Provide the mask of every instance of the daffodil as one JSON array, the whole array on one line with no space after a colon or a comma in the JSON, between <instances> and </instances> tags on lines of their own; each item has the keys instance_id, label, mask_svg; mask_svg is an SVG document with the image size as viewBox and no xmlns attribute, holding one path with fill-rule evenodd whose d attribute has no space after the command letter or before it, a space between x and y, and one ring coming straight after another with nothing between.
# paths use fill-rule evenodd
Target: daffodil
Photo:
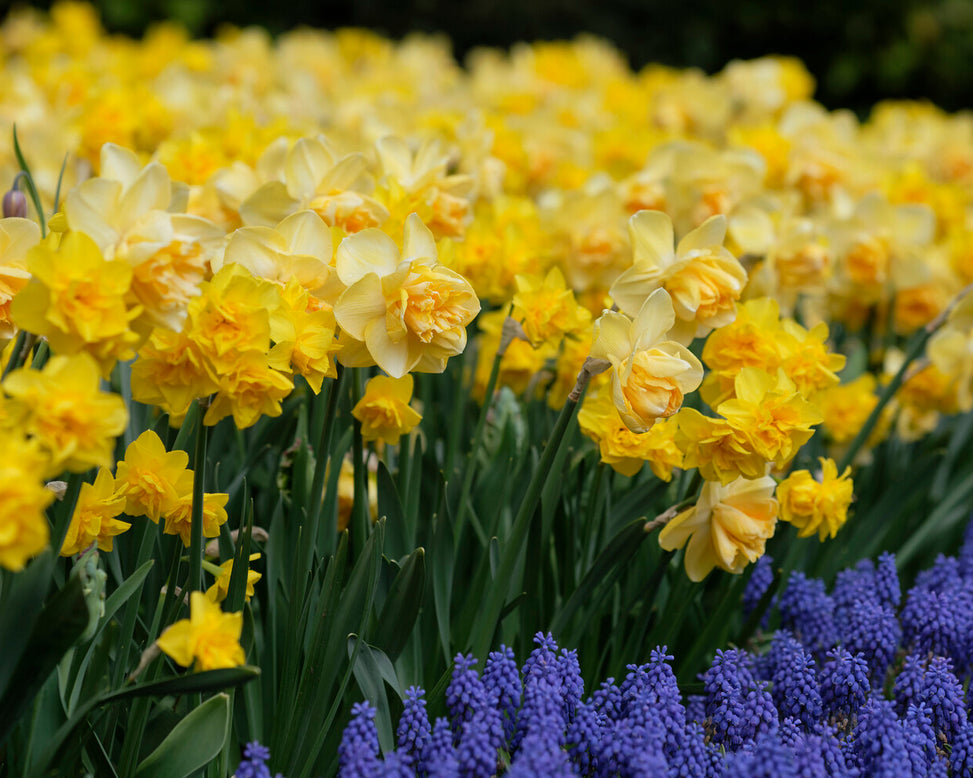
<instances>
[{"instance_id":1,"label":"daffodil","mask_svg":"<svg viewBox=\"0 0 973 778\"><path fill-rule=\"evenodd\" d=\"M108 375L117 360L131 358L141 337L130 326L140 312L140 306L130 307L126 301L132 282L132 270L126 263L107 261L94 241L82 233L69 233L55 249L51 242L42 243L31 250L27 258L27 268L33 276L13 299L10 309L12 317L17 326L47 338L53 351L58 354L74 354L84 351L97 360L102 375Z\"/></svg>"},{"instance_id":2,"label":"daffodil","mask_svg":"<svg viewBox=\"0 0 973 778\"><path fill-rule=\"evenodd\" d=\"M657 289L644 302L633 320L622 313L606 311L595 324L596 330L591 356L608 360L611 364L611 396L623 422L634 432L644 432L650 429L657 419L671 416L679 410L686 394L698 388L702 379L702 364L686 347L670 339L668 333L676 321L670 296L664 289Z\"/></svg>"},{"instance_id":3,"label":"daffodil","mask_svg":"<svg viewBox=\"0 0 973 778\"><path fill-rule=\"evenodd\" d=\"M168 452L158 435L153 430L147 430L127 447L124 459L118 463L115 479L116 492L126 499L125 512L131 516L145 516L157 523L162 516L174 510L180 496L192 490L192 471L187 469L189 455L179 450Z\"/></svg>"},{"instance_id":4,"label":"daffodil","mask_svg":"<svg viewBox=\"0 0 973 778\"><path fill-rule=\"evenodd\" d=\"M347 287L334 305L334 313L338 324L347 335L364 346L363 361L348 361L351 351L339 353L339 359L347 365L376 364L390 376L398 378L409 372L443 372L448 358L462 352L466 344L466 327L480 310L480 304L471 286L462 276L438 263L435 239L427 228L414 213L406 221L401 252L392 239L377 229L364 230L343 240L336 251L337 275Z\"/></svg>"},{"instance_id":5,"label":"daffodil","mask_svg":"<svg viewBox=\"0 0 973 778\"><path fill-rule=\"evenodd\" d=\"M735 380L735 397L720 404L716 411L725 418L730 426L744 435L751 448L767 461L773 461L779 467L784 466L814 433L812 427L824 420L818 408L803 398L792 380L779 368L776 375L756 368L742 368Z\"/></svg>"},{"instance_id":6,"label":"daffodil","mask_svg":"<svg viewBox=\"0 0 973 778\"><path fill-rule=\"evenodd\" d=\"M232 559L220 565L218 574L214 583L206 592L207 598L213 602L219 603L227 599L234 561ZM248 564L244 597L246 602L252 598L255 592L255 584L261 580L262 576L259 572L252 570ZM259 559L261 555L257 552L249 555L249 562L251 563Z\"/></svg>"},{"instance_id":7,"label":"daffodil","mask_svg":"<svg viewBox=\"0 0 973 778\"><path fill-rule=\"evenodd\" d=\"M640 211L630 218L629 227L635 262L611 286L610 295L622 311L634 316L649 293L662 287L670 294L678 325L674 338L683 342L706 335L713 329L731 323L735 316L735 303L740 297L747 279L745 270L723 245L726 233L726 217L719 215L713 216L681 239L675 248L672 222L668 214L658 211Z\"/></svg>"},{"instance_id":8,"label":"daffodil","mask_svg":"<svg viewBox=\"0 0 973 778\"><path fill-rule=\"evenodd\" d=\"M115 483L110 470L101 467L93 484L83 483L60 553L63 557L79 553L94 543L103 551L112 551L114 537L129 529L132 524L116 519L125 509L126 497L115 492Z\"/></svg>"},{"instance_id":9,"label":"daffodil","mask_svg":"<svg viewBox=\"0 0 973 778\"><path fill-rule=\"evenodd\" d=\"M413 389L413 377L408 374L399 379L384 376L376 376L367 382L364 393L352 410L352 415L361 422L362 437L366 441L380 440L391 445L397 444L401 436L409 433L421 420L422 416L410 406Z\"/></svg>"},{"instance_id":10,"label":"daffodil","mask_svg":"<svg viewBox=\"0 0 973 778\"><path fill-rule=\"evenodd\" d=\"M23 428L49 456L49 465L45 472L49 477L66 470L81 473L93 467L110 467L113 463L114 439L123 432L128 422L128 412L122 397L102 391L98 367L86 353L72 356L53 356L41 370L22 368L11 372L3 382L3 390L11 399L11 403L20 417Z\"/></svg>"},{"instance_id":11,"label":"daffodil","mask_svg":"<svg viewBox=\"0 0 973 778\"><path fill-rule=\"evenodd\" d=\"M340 227L349 233L383 224L389 215L386 208L370 196L374 186L367 173L367 160L360 151L341 156L323 136L312 138L301 138L286 152L279 180L269 181L261 186L240 205L240 213L246 225L274 226L293 213L306 209L314 211L329 225Z\"/></svg>"},{"instance_id":12,"label":"daffodil","mask_svg":"<svg viewBox=\"0 0 973 778\"><path fill-rule=\"evenodd\" d=\"M658 538L661 548L672 551L686 546L685 567L689 579L697 582L703 580L715 566L738 575L749 564L760 558L764 554L766 541L773 536L777 524L778 502L773 498L776 482L772 477L766 476L756 479L738 479L725 486L715 481L704 482L696 505L680 513L663 527Z\"/></svg>"},{"instance_id":13,"label":"daffodil","mask_svg":"<svg viewBox=\"0 0 973 778\"><path fill-rule=\"evenodd\" d=\"M517 291L512 300L513 307L511 316L521 322L528 340L535 345L547 342L557 346L565 336L579 331L590 326L591 317L589 312L578 304L572 290L566 286L563 274L557 267L550 269L545 277L530 275L518 275L515 280Z\"/></svg>"},{"instance_id":14,"label":"daffodil","mask_svg":"<svg viewBox=\"0 0 973 778\"><path fill-rule=\"evenodd\" d=\"M195 664L195 670L200 671L237 667L245 662L245 654L240 644L243 624L243 612L224 613L218 604L213 602L202 592L190 593L190 618L177 621L166 629L160 636L157 642L160 649L177 663L185 667Z\"/></svg>"},{"instance_id":15,"label":"daffodil","mask_svg":"<svg viewBox=\"0 0 973 778\"><path fill-rule=\"evenodd\" d=\"M15 571L21 570L31 558L45 549L49 543L50 529L45 510L55 498L54 493L45 487L40 475L48 469L47 458L38 444L13 430L4 430L0 437L0 491L3 495L0 505L0 568Z\"/></svg>"},{"instance_id":16,"label":"daffodil","mask_svg":"<svg viewBox=\"0 0 973 778\"><path fill-rule=\"evenodd\" d=\"M40 230L37 224L26 218L9 217L0 219L0 340L11 338L14 334L16 329L11 316L10 305L12 300L27 284L31 274L27 271L26 258L27 252L40 242Z\"/></svg>"},{"instance_id":17,"label":"daffodil","mask_svg":"<svg viewBox=\"0 0 973 778\"><path fill-rule=\"evenodd\" d=\"M816 480L808 470L795 471L779 484L777 491L780 507L780 518L798 527L798 537L809 537L817 532L822 542L826 537L834 538L847 519L847 512L853 497L853 483L850 477L851 470L848 466L839 477L835 461L821 457L819 461L821 466L820 480Z\"/></svg>"}]
</instances>

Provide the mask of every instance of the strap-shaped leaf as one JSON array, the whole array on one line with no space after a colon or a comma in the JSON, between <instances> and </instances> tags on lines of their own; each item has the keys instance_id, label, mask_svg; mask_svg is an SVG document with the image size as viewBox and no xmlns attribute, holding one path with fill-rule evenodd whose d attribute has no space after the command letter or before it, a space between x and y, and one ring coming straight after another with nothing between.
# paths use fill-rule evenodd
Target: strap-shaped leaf
<instances>
[{"instance_id":1,"label":"strap-shaped leaf","mask_svg":"<svg viewBox=\"0 0 973 778\"><path fill-rule=\"evenodd\" d=\"M137 768L136 775L140 778L184 778L208 764L220 753L228 735L230 718L230 695L221 693L203 702L178 723L163 741Z\"/></svg>"},{"instance_id":2,"label":"strap-shaped leaf","mask_svg":"<svg viewBox=\"0 0 973 778\"><path fill-rule=\"evenodd\" d=\"M398 658L408 639L418 616L423 597L425 582L425 553L423 548L418 548L408 556L392 583L380 615L372 644L383 650L390 660L394 662Z\"/></svg>"}]
</instances>

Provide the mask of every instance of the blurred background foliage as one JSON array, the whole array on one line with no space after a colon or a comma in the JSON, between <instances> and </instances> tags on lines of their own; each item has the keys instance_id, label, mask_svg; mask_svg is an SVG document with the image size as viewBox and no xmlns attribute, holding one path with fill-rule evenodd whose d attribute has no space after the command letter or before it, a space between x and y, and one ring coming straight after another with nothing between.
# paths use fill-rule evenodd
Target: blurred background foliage
<instances>
[{"instance_id":1,"label":"blurred background foliage","mask_svg":"<svg viewBox=\"0 0 973 778\"><path fill-rule=\"evenodd\" d=\"M683 0L677 3L660 0L432 0L292 0L282 3L241 0L93 0L109 30L138 35L152 22L167 18L178 19L195 35L210 35L223 24L262 25L275 34L304 24L325 29L347 26L366 27L396 38L413 31L446 33L451 39L458 59L480 44L503 47L519 41L563 39L587 32L613 41L637 68L649 62L717 71L732 59L781 54L800 56L817 80L816 98L830 108L849 107L864 115L875 102L888 98L926 99L953 111L973 104L973 0L823 0L816 2L767 2L763 0ZM40 0L32 5L49 7L49 0ZM8 0L0 0L1 11Z\"/></svg>"}]
</instances>

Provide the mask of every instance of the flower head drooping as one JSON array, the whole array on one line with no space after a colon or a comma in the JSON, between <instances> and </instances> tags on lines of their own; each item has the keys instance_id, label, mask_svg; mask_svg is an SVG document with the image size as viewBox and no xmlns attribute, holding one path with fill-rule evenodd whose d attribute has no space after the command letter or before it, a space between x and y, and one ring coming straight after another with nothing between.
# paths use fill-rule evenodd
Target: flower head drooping
<instances>
[{"instance_id":1,"label":"flower head drooping","mask_svg":"<svg viewBox=\"0 0 973 778\"><path fill-rule=\"evenodd\" d=\"M773 536L776 525L778 505L773 495L776 484L773 478L767 476L755 480L739 479L724 487L719 482L709 481L704 484L696 505L684 511L668 522L659 535L660 546L667 550L673 550L686 546L685 564L687 575L694 581L701 581L715 566L737 575L748 564L756 561L764 552L766 540Z\"/></svg>"},{"instance_id":2,"label":"flower head drooping","mask_svg":"<svg viewBox=\"0 0 973 778\"><path fill-rule=\"evenodd\" d=\"M778 486L777 494L780 505L780 518L799 528L798 537L807 537L817 532L822 541L827 537L834 538L847 519L847 512L853 498L853 484L850 478L850 466L839 477L835 461L821 457L819 461L821 466L820 482L815 480L807 469L793 472Z\"/></svg>"},{"instance_id":3,"label":"flower head drooping","mask_svg":"<svg viewBox=\"0 0 973 778\"><path fill-rule=\"evenodd\" d=\"M671 298L665 290L659 289L646 298L633 320L621 313L606 311L595 324L596 332L591 351L592 357L608 360L611 364L611 397L624 423L634 432L644 432L650 429L657 419L671 416L681 407L684 396L698 387L702 379L702 364L688 349L667 337L675 321Z\"/></svg>"},{"instance_id":4,"label":"flower head drooping","mask_svg":"<svg viewBox=\"0 0 973 778\"><path fill-rule=\"evenodd\" d=\"M206 592L206 596L212 601L218 603L223 602L228 595L234 561L231 559L221 565L219 574L214 583ZM249 601L255 593L255 584L261 580L262 574L247 567L244 601ZM259 552L249 555L249 563L253 562L260 558Z\"/></svg>"},{"instance_id":5,"label":"flower head drooping","mask_svg":"<svg viewBox=\"0 0 973 778\"><path fill-rule=\"evenodd\" d=\"M177 621L165 630L157 641L160 649L180 665L187 667L195 662L196 669L202 671L239 666L245 662L245 654L239 642L243 624L243 613L224 613L218 604L211 602L203 592L192 592L190 596L191 618Z\"/></svg>"},{"instance_id":6,"label":"flower head drooping","mask_svg":"<svg viewBox=\"0 0 973 778\"><path fill-rule=\"evenodd\" d=\"M413 390L413 378L410 373L400 378L392 378L385 376L375 376L366 383L364 394L352 410L352 415L362 423L362 440L369 441L380 440L389 445L397 444L400 438L413 430L423 417L410 406Z\"/></svg>"},{"instance_id":7,"label":"flower head drooping","mask_svg":"<svg viewBox=\"0 0 973 778\"><path fill-rule=\"evenodd\" d=\"M114 537L129 529L132 524L115 519L125 510L126 497L116 493L114 480L108 468L100 468L93 484L83 483L60 553L63 556L70 556L80 552L95 542L102 551L112 551Z\"/></svg>"}]
</instances>

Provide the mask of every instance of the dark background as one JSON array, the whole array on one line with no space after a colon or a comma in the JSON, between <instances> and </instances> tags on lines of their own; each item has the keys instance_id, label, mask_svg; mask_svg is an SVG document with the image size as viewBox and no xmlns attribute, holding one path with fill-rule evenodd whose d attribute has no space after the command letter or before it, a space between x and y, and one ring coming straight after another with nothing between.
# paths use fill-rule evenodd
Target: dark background
<instances>
[{"instance_id":1,"label":"dark background","mask_svg":"<svg viewBox=\"0 0 973 778\"><path fill-rule=\"evenodd\" d=\"M324 28L360 25L397 38L410 31L445 32L451 37L457 58L476 45L506 46L517 41L568 38L587 31L614 41L636 68L648 62L699 67L714 73L733 58L750 58L773 53L800 56L817 80L816 98L831 108L848 107L864 114L875 101L885 98L925 98L953 111L973 105L973 0L883 0L800 2L763 2L759 0L595 0L471 0L358 0L342 3L326 0L94 0L108 29L138 35L152 20L178 18L196 35L210 34L222 23L262 25L276 33L304 24ZM50 1L38 0L33 5L49 7ZM10 0L0 0L1 12Z\"/></svg>"}]
</instances>

